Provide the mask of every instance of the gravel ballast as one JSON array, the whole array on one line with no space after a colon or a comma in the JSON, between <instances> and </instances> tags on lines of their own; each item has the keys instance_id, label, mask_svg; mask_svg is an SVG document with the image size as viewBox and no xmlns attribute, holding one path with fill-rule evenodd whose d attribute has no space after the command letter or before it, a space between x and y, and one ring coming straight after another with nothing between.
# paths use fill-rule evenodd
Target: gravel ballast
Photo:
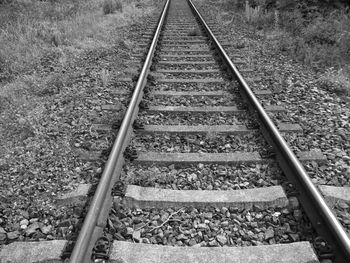
<instances>
[{"instance_id":1,"label":"gravel ballast","mask_svg":"<svg viewBox=\"0 0 350 263\"><path fill-rule=\"evenodd\" d=\"M58 196L75 189L80 183L97 183L102 172L103 162L82 160L93 150L107 149L113 139L113 132L107 136L91 130L92 123L107 123L114 124L121 120L129 100L129 96L112 96L115 90L131 90L133 86L126 82L116 82L130 64L129 51L138 41L142 32L148 25L149 18L145 16L141 19L145 25L135 24L116 28L113 24L108 24L110 33L103 44L93 48L75 50L63 58L64 62L59 60L60 48L49 53L41 59L41 64L35 69L40 78L53 77L52 81L45 87L35 87L35 89L44 89L38 93L28 93L24 95L33 105L22 103L20 108L16 105L9 106L8 110L1 112L1 123L6 123L0 134L2 142L0 160L0 246L16 241L31 241L61 239L66 239L79 227L85 214L83 205L57 202ZM100 107L105 104L118 104L122 110L107 115ZM14 118L5 115L14 112ZM37 85L34 81L31 85Z\"/></svg>"},{"instance_id":2,"label":"gravel ballast","mask_svg":"<svg viewBox=\"0 0 350 263\"><path fill-rule=\"evenodd\" d=\"M138 120L144 124L148 124L157 125L157 124L164 125L218 125L222 124L229 125L242 125L248 116L247 114L243 115L242 114L228 113L190 113L173 113L169 112L163 113L158 113L148 114L146 110L138 115Z\"/></svg>"},{"instance_id":3,"label":"gravel ballast","mask_svg":"<svg viewBox=\"0 0 350 263\"><path fill-rule=\"evenodd\" d=\"M257 207L252 210L241 210L231 207L214 208L210 207L203 209L190 208L172 209L173 208L163 209L131 209L124 207L116 202L114 211L110 214L106 231L111 234L117 240L141 243L147 243L163 245L180 246L199 246L209 247L232 246L243 246L262 245L293 242L303 240L310 240L311 235L304 232L302 211L298 209L282 208L261 209Z\"/></svg>"},{"instance_id":4,"label":"gravel ballast","mask_svg":"<svg viewBox=\"0 0 350 263\"><path fill-rule=\"evenodd\" d=\"M272 186L281 184L284 178L280 169L274 161L270 163L262 164L240 165L235 166L223 165L208 165L200 164L197 166L192 165L187 168L175 168L174 165L166 166L149 166L151 167L136 166L131 163L127 163L124 168L121 178L127 184L133 184L146 187L152 187L177 190L230 190L243 189Z\"/></svg>"},{"instance_id":5,"label":"gravel ballast","mask_svg":"<svg viewBox=\"0 0 350 263\"><path fill-rule=\"evenodd\" d=\"M251 134L239 136L233 135L220 135L214 134L200 135L189 135L185 136L181 135L170 135L166 134L152 135L140 135L133 139L130 145L139 151L173 152L207 152L218 153L242 151L252 152L253 151L260 151L269 147L262 136L259 132L252 132Z\"/></svg>"}]
</instances>

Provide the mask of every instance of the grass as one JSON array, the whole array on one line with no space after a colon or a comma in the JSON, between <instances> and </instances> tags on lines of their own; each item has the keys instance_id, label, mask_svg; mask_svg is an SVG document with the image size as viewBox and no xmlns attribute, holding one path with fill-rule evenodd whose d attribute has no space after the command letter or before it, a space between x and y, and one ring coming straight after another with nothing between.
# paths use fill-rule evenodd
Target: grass
<instances>
[{"instance_id":1,"label":"grass","mask_svg":"<svg viewBox=\"0 0 350 263\"><path fill-rule=\"evenodd\" d=\"M254 22L258 21L259 17L262 15L262 11L260 7L261 6L252 7L250 6L248 1L246 1L245 6L245 16L248 22Z\"/></svg>"},{"instance_id":2,"label":"grass","mask_svg":"<svg viewBox=\"0 0 350 263\"><path fill-rule=\"evenodd\" d=\"M123 1L122 9L120 0L115 0L116 8L114 13L105 14L105 0L51 0L45 1L13 0L0 2L0 134L0 138L3 142L21 135L19 142L36 132L36 122L42 118L43 111L40 105L47 97L59 94L63 87L69 86L69 78L73 73L65 72L72 60L83 52L104 48L111 48L124 40L121 34L119 39L111 38L110 30L118 30L138 23L142 17L153 11L152 4L155 0L147 0L141 9L136 1L132 0ZM110 72L102 69L100 79L103 85L107 86L110 81Z\"/></svg>"},{"instance_id":3,"label":"grass","mask_svg":"<svg viewBox=\"0 0 350 263\"><path fill-rule=\"evenodd\" d=\"M119 11L122 12L123 6L122 7L122 2L119 0L104 0L103 5L103 10L104 14L111 14L115 12L115 11Z\"/></svg>"},{"instance_id":4,"label":"grass","mask_svg":"<svg viewBox=\"0 0 350 263\"><path fill-rule=\"evenodd\" d=\"M23 0L19 0L12 4L1 4L0 13L0 82L11 79L33 68L39 61L42 56L49 50L54 50L63 53L68 49L75 52L82 49L98 47L104 45L107 38L106 28L113 23L120 27L137 22L138 18L149 12L149 8L140 9L136 7L136 2L128 0L124 2L124 8L119 0L79 0L41 1L37 0L31 1ZM112 2L114 11L119 9L119 13L107 12L112 14L105 17L106 9L106 2Z\"/></svg>"},{"instance_id":5,"label":"grass","mask_svg":"<svg viewBox=\"0 0 350 263\"><path fill-rule=\"evenodd\" d=\"M111 75L108 69L102 69L100 73L100 75L103 86L104 87L106 88L110 81L111 77Z\"/></svg>"},{"instance_id":6,"label":"grass","mask_svg":"<svg viewBox=\"0 0 350 263\"><path fill-rule=\"evenodd\" d=\"M324 76L319 79L319 86L324 89L332 93L338 94L338 95L342 96L344 95L349 96L350 94L350 82L349 75L345 73L343 69L339 69L337 70L333 68L328 68L325 73Z\"/></svg>"},{"instance_id":7,"label":"grass","mask_svg":"<svg viewBox=\"0 0 350 263\"><path fill-rule=\"evenodd\" d=\"M274 1L266 1L222 0L221 6L215 5L217 16L218 18L231 16L237 24L246 24L250 30L270 41L271 46L271 50L276 50L277 53L283 53L298 61L313 68L318 71L325 72L324 77L321 82L324 87L328 86L327 90L340 94L349 94L346 90L349 82L350 68L350 14L341 8L331 8L320 5L312 6L308 3L298 10L297 6L300 1L280 1L280 7L278 11L275 8L267 7L267 4ZM224 25L225 19L219 19ZM256 5L252 6L253 1Z\"/></svg>"}]
</instances>

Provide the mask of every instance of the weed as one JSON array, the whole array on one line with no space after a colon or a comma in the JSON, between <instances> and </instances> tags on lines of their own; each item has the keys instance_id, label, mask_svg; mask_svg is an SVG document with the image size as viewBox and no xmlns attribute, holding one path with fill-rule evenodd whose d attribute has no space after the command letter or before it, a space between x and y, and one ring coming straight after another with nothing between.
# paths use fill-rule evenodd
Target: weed
<instances>
[{"instance_id":1,"label":"weed","mask_svg":"<svg viewBox=\"0 0 350 263\"><path fill-rule=\"evenodd\" d=\"M110 81L111 77L110 73L108 69L102 69L100 73L101 80L104 88L108 87L107 86Z\"/></svg>"},{"instance_id":2,"label":"weed","mask_svg":"<svg viewBox=\"0 0 350 263\"><path fill-rule=\"evenodd\" d=\"M249 1L246 1L245 8L245 16L248 22L256 22L257 20L261 14L261 10L260 6L252 7L250 6Z\"/></svg>"},{"instance_id":3,"label":"weed","mask_svg":"<svg viewBox=\"0 0 350 263\"><path fill-rule=\"evenodd\" d=\"M120 11L121 13L123 9L122 2L119 0L104 0L103 5L103 12L106 16L106 14L111 14L115 12L116 11Z\"/></svg>"},{"instance_id":4,"label":"weed","mask_svg":"<svg viewBox=\"0 0 350 263\"><path fill-rule=\"evenodd\" d=\"M320 87L321 88L333 93L340 95L350 95L350 80L342 69L337 70L333 68L328 68L330 69L327 69L323 77L319 79L318 83Z\"/></svg>"},{"instance_id":5,"label":"weed","mask_svg":"<svg viewBox=\"0 0 350 263\"><path fill-rule=\"evenodd\" d=\"M339 33L338 29L334 21L329 21L322 19L317 19L303 29L302 33L306 42L310 44L319 44L332 45L336 44L337 36Z\"/></svg>"}]
</instances>

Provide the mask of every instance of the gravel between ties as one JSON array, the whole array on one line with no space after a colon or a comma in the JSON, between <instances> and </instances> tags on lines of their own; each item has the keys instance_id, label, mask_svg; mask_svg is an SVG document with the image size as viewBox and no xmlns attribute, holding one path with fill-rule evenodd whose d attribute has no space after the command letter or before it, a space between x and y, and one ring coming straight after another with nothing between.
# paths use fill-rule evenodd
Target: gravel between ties
<instances>
[{"instance_id":1,"label":"gravel between ties","mask_svg":"<svg viewBox=\"0 0 350 263\"><path fill-rule=\"evenodd\" d=\"M210 207L199 209L188 207L177 209L170 208L166 209L129 209L118 203L114 203L114 208L109 216L107 227L104 229L107 233L112 234L115 239L132 242L157 244L161 245L180 246L205 247L238 246L246 246L263 245L281 243L288 243L303 240L312 240L312 233L308 233L305 229L306 222L302 211L298 208L274 208L262 209L257 206L251 210L239 210L234 207L222 207L221 209Z\"/></svg>"},{"instance_id":2,"label":"gravel between ties","mask_svg":"<svg viewBox=\"0 0 350 263\"><path fill-rule=\"evenodd\" d=\"M221 124L230 125L241 125L247 120L248 114L222 113L170 113L154 113L150 114L145 111L138 114L138 120L144 124L161 125L223 125Z\"/></svg>"},{"instance_id":3,"label":"gravel between ties","mask_svg":"<svg viewBox=\"0 0 350 263\"><path fill-rule=\"evenodd\" d=\"M175 167L174 165L166 166L148 166L134 165L131 163L126 163L120 179L127 184L132 184L144 187L152 187L177 190L231 190L246 189L279 185L286 180L276 162L269 162L269 163L245 165L219 165L213 164L209 165L205 164L192 165L188 167Z\"/></svg>"},{"instance_id":4,"label":"gravel between ties","mask_svg":"<svg viewBox=\"0 0 350 263\"><path fill-rule=\"evenodd\" d=\"M230 95L222 96L200 96L202 97L196 96L187 97L183 96L174 96L170 97L166 96L152 98L152 105L154 105L161 106L159 105L168 106L232 106L236 105L238 100L239 100L236 96L232 95L228 94Z\"/></svg>"},{"instance_id":5,"label":"gravel between ties","mask_svg":"<svg viewBox=\"0 0 350 263\"><path fill-rule=\"evenodd\" d=\"M224 153L243 151L247 152L260 151L268 147L268 146L263 137L259 132L253 132L250 134L238 136L236 135L222 135L214 134L200 135L202 134L194 135L172 135L168 134L154 135L140 135L133 139L130 146L135 148L137 151L144 152L150 151L154 152L169 152L167 153L180 152L184 153L193 152Z\"/></svg>"}]
</instances>

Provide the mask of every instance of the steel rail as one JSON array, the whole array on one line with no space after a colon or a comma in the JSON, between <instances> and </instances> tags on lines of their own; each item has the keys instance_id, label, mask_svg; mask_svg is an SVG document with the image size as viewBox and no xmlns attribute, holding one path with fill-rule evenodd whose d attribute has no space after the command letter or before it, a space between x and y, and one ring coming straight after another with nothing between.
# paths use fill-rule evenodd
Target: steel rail
<instances>
[{"instance_id":1,"label":"steel rail","mask_svg":"<svg viewBox=\"0 0 350 263\"><path fill-rule=\"evenodd\" d=\"M87 251L89 247L89 243L95 229L98 219L103 208L104 202L107 196L110 192L109 190L114 176L115 168L119 160L123 158L123 152L126 146L125 141L128 135L129 130L131 129L132 123L138 111L138 106L143 94L143 89L147 81L147 75L149 74L150 68L160 34L169 6L170 0L167 0L165 4L156 29L152 42L134 90L131 100L129 104L113 146L113 147L109 156L99 183L93 198L88 212L86 216L81 230L72 252L70 259L70 262L75 263L87 263L85 259Z\"/></svg>"},{"instance_id":2,"label":"steel rail","mask_svg":"<svg viewBox=\"0 0 350 263\"><path fill-rule=\"evenodd\" d=\"M263 132L265 137L273 146L277 154L277 158L283 171L296 186L300 191L300 198L305 211L309 217L316 230L328 243L333 249L334 255L333 262L350 262L350 240L346 232L342 227L340 223L327 205L321 194L311 180L304 168L281 135L250 88L217 39L212 32L202 16L194 5L191 0L188 0L190 6L195 15L203 26L222 59L231 72L236 78L240 84L244 97L248 100L251 109L258 117L262 125Z\"/></svg>"}]
</instances>

